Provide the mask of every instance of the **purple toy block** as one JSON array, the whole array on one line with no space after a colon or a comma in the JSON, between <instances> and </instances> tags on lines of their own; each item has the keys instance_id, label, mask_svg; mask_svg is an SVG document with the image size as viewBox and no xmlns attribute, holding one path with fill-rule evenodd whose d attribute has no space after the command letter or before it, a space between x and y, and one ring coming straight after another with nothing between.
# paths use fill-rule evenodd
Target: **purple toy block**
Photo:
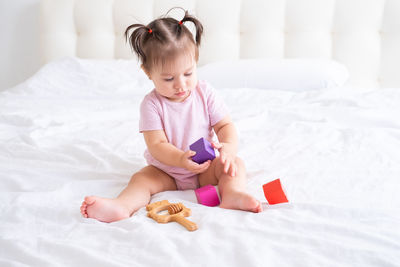
<instances>
[{"instance_id":1,"label":"purple toy block","mask_svg":"<svg viewBox=\"0 0 400 267\"><path fill-rule=\"evenodd\" d=\"M190 146L190 150L195 151L196 153L192 158L192 160L199 164L200 164L208 160L213 160L215 157L215 152L210 142L203 138L201 138L195 142L191 145Z\"/></svg>"},{"instance_id":2,"label":"purple toy block","mask_svg":"<svg viewBox=\"0 0 400 267\"><path fill-rule=\"evenodd\" d=\"M219 197L214 186L210 185L205 185L207 186L204 186L195 190L195 192L198 203L211 207L218 206L220 203Z\"/></svg>"}]
</instances>

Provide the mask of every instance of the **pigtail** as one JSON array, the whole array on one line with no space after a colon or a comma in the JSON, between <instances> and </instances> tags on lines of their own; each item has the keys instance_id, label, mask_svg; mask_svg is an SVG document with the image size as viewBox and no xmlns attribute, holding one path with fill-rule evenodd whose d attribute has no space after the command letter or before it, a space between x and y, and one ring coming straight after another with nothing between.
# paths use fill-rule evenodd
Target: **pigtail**
<instances>
[{"instance_id":1,"label":"pigtail","mask_svg":"<svg viewBox=\"0 0 400 267\"><path fill-rule=\"evenodd\" d=\"M188 21L192 22L195 26L196 30L196 38L195 38L197 47L198 46L200 46L201 40L201 36L203 32L203 26L199 20L195 17L189 14L188 11L185 11L185 13L184 17L180 22L179 20L179 25L181 25L185 22Z\"/></svg>"},{"instance_id":2,"label":"pigtail","mask_svg":"<svg viewBox=\"0 0 400 267\"><path fill-rule=\"evenodd\" d=\"M136 53L142 63L144 64L146 60L146 56L142 48L145 39L147 35L152 33L152 30L146 27L145 25L141 24L133 24L129 26L128 26L125 32L125 38L127 42L129 41L130 46L132 50ZM133 29L135 30L129 35L129 32Z\"/></svg>"},{"instance_id":3,"label":"pigtail","mask_svg":"<svg viewBox=\"0 0 400 267\"><path fill-rule=\"evenodd\" d=\"M150 70L154 65L165 62L182 53L192 53L194 47L194 56L197 62L198 58L198 48L200 44L203 31L203 27L199 20L190 14L185 9L185 15L181 21L165 16L154 20L147 25L139 24L133 24L128 26L124 34L125 36L126 42L129 42L131 49L138 57L145 69ZM195 25L196 31L195 39L191 32L183 23L187 21L191 22Z\"/></svg>"}]
</instances>

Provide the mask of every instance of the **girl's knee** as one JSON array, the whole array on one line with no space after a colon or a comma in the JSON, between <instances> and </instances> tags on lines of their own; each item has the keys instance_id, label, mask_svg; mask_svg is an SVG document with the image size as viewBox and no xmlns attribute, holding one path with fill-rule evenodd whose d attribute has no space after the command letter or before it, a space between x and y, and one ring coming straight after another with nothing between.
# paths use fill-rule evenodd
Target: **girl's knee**
<instances>
[{"instance_id":1,"label":"girl's knee","mask_svg":"<svg viewBox=\"0 0 400 267\"><path fill-rule=\"evenodd\" d=\"M131 184L137 188L139 188L143 191L148 191L150 195L153 195L155 193L157 193L158 186L154 185L153 181L152 181L151 177L150 177L143 173L138 172L138 173L133 174L129 183Z\"/></svg>"},{"instance_id":2,"label":"girl's knee","mask_svg":"<svg viewBox=\"0 0 400 267\"><path fill-rule=\"evenodd\" d=\"M237 164L237 169L238 169L237 171L245 175L246 171L245 163L244 162L241 158L237 157L235 159L236 166Z\"/></svg>"},{"instance_id":3,"label":"girl's knee","mask_svg":"<svg viewBox=\"0 0 400 267\"><path fill-rule=\"evenodd\" d=\"M132 175L130 182L134 184L150 191L151 195L164 191L169 190L176 190L176 185L174 180L166 174L162 173L160 171L156 171L152 168L145 168Z\"/></svg>"},{"instance_id":4,"label":"girl's knee","mask_svg":"<svg viewBox=\"0 0 400 267\"><path fill-rule=\"evenodd\" d=\"M244 166L245 164L244 162L240 157L236 156L234 160L237 165L239 165ZM224 165L221 161L220 157L218 157L214 160L217 160L220 164L221 165L223 166Z\"/></svg>"},{"instance_id":5,"label":"girl's knee","mask_svg":"<svg viewBox=\"0 0 400 267\"><path fill-rule=\"evenodd\" d=\"M219 157L218 156L215 160L217 163L215 167L216 176L219 177L224 171L224 163L221 162L221 158ZM245 171L245 164L243 160L239 157L236 156L234 160L235 163L239 171L241 170Z\"/></svg>"},{"instance_id":6,"label":"girl's knee","mask_svg":"<svg viewBox=\"0 0 400 267\"><path fill-rule=\"evenodd\" d=\"M243 166L243 168L245 164L244 163L244 162L241 158L236 156L235 159L235 163L239 166Z\"/></svg>"},{"instance_id":7,"label":"girl's knee","mask_svg":"<svg viewBox=\"0 0 400 267\"><path fill-rule=\"evenodd\" d=\"M140 172L136 172L138 173L133 174L131 178L129 183L142 184L147 184L148 182L148 176L145 174Z\"/></svg>"}]
</instances>

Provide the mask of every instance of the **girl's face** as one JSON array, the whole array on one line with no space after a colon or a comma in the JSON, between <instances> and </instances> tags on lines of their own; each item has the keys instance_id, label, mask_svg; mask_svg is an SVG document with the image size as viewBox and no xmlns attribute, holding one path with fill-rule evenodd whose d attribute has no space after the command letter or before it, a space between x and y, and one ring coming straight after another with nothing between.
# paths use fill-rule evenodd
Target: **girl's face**
<instances>
[{"instance_id":1,"label":"girl's face","mask_svg":"<svg viewBox=\"0 0 400 267\"><path fill-rule=\"evenodd\" d=\"M191 91L196 87L197 83L196 64L196 60L192 57L182 55L166 66L157 68L158 67L153 68L150 72L145 71L146 73L153 82L155 86L156 91L161 95L172 101L177 102L182 102L189 96Z\"/></svg>"}]
</instances>

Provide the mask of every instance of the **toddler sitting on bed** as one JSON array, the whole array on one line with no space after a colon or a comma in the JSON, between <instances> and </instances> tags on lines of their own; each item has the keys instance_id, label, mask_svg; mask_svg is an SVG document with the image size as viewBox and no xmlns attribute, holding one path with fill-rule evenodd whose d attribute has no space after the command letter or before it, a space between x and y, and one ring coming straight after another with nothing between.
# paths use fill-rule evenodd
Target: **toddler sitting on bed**
<instances>
[{"instance_id":1,"label":"toddler sitting on bed","mask_svg":"<svg viewBox=\"0 0 400 267\"><path fill-rule=\"evenodd\" d=\"M147 147L144 155L149 165L134 174L126 188L114 199L91 196L85 197L81 207L82 216L105 222L112 222L130 217L134 212L148 204L152 195L166 190L190 190L209 184L218 185L221 198L220 208L235 209L254 212L261 212L261 203L245 191L246 181L245 166L242 160L236 156L237 150L237 133L223 102L216 97L214 90L205 82L197 80L196 67L199 46L203 29L202 24L186 11L184 18L180 21L167 17L156 19L146 26L139 24L130 25L124 33L142 63L142 69L153 82L155 87L141 102L139 129L144 137ZM198 164L190 159L196 152L188 150L191 143L202 137L212 142L213 130L217 136L220 143L212 143L219 150L220 156L211 161ZM196 39L183 23L192 22L196 30Z\"/></svg>"}]
</instances>

